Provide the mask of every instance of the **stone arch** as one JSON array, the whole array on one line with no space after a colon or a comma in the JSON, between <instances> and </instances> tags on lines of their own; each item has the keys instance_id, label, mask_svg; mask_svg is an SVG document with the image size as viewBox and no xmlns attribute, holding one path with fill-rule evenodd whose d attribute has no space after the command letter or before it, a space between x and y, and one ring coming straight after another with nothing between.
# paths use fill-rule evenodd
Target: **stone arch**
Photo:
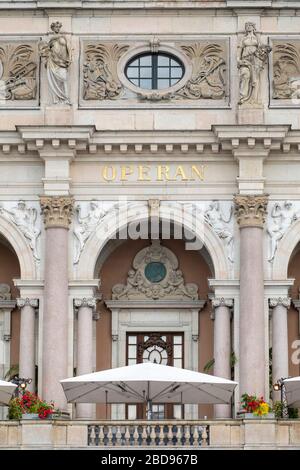
<instances>
[{"instance_id":1,"label":"stone arch","mask_svg":"<svg viewBox=\"0 0 300 470\"><path fill-rule=\"evenodd\" d=\"M273 279L280 280L286 279L287 277L289 263L293 252L297 245L300 241L300 220L297 220L288 230L278 244L273 263Z\"/></svg>"},{"instance_id":2,"label":"stone arch","mask_svg":"<svg viewBox=\"0 0 300 470\"><path fill-rule=\"evenodd\" d=\"M23 235L15 225L4 217L0 217L0 232L5 239L10 243L14 250L16 254L19 261L21 274L21 279L31 279L31 280L36 278L36 268L35 263L32 252Z\"/></svg>"},{"instance_id":3,"label":"stone arch","mask_svg":"<svg viewBox=\"0 0 300 470\"><path fill-rule=\"evenodd\" d=\"M114 238L117 232L125 228L129 223L136 222L140 222L149 220L148 210L144 208L142 213L131 218L123 217L119 217L118 224L115 223L115 219L113 215L109 214L102 220L96 230L88 240L81 254L77 269L77 279L93 279L95 275L95 269L99 255L109 241ZM212 260L215 278L219 280L229 278L230 269L229 262L226 255L224 246L221 240L218 236L207 223L199 224L199 229L195 231L193 216L191 215L185 217L183 225L182 220L182 213L178 208L172 211L172 219L168 218L162 210L160 213L160 220L170 221L174 224L184 226L187 231L194 233L197 238L204 246L208 252Z\"/></svg>"}]
</instances>

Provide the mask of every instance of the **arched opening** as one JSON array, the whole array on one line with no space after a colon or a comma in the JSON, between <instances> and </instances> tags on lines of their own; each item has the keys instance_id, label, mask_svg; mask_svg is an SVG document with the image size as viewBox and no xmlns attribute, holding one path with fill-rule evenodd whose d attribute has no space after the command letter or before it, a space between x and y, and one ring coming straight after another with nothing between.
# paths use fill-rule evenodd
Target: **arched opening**
<instances>
[{"instance_id":1,"label":"arched opening","mask_svg":"<svg viewBox=\"0 0 300 470\"><path fill-rule=\"evenodd\" d=\"M1 360L0 365L0 378L3 378L11 366L19 364L19 346L20 324L20 313L16 306L16 299L19 295L18 289L14 286L13 279L20 277L20 266L18 258L13 248L4 236L0 234L0 350L0 356Z\"/></svg>"},{"instance_id":2,"label":"arched opening","mask_svg":"<svg viewBox=\"0 0 300 470\"><path fill-rule=\"evenodd\" d=\"M136 335L139 341L143 334L154 332L146 316L141 319L141 311L134 313L128 311L127 334L124 333L123 339L114 337L116 332L116 325L112 325L112 311L105 303L112 300L112 289L117 284L126 284L128 273L132 266L133 260L138 253L145 248L150 246L151 240L110 240L102 250L96 264L95 277L101 279L101 291L103 298L99 306L100 317L96 325L96 370L101 370L120 365L128 364L130 344L128 339L129 331L131 337ZM198 288L198 298L205 301L204 306L197 314L197 334L188 336L189 332L183 318L184 312L179 322L172 323L172 316L168 327L167 323L158 332L157 327L155 331L169 337L175 334L183 334L183 350L182 367L192 368L191 364L197 363L197 370L203 372L204 366L213 358L213 323L211 319L211 309L209 300L209 290L208 279L214 277L213 263L205 247L198 251L186 250L185 241L175 239L161 240L161 245L169 249L177 258L185 283L195 283ZM201 405L199 409L199 418L204 416L213 417L213 410L211 406ZM110 411L103 405L98 405L97 410L97 417L104 419ZM124 359L123 364L118 363L117 357L113 357L118 347L119 357L123 355ZM166 308L167 313L161 312L161 316L171 314ZM196 354L198 358L186 357Z\"/></svg>"},{"instance_id":3,"label":"arched opening","mask_svg":"<svg viewBox=\"0 0 300 470\"><path fill-rule=\"evenodd\" d=\"M292 302L288 314L288 335L289 357L289 376L300 376L300 356L299 352L300 348L300 315L299 311ZM299 241L293 252L289 261L288 270L288 278L294 278L295 280L290 292L290 296L293 300L300 299L300 243Z\"/></svg>"}]
</instances>

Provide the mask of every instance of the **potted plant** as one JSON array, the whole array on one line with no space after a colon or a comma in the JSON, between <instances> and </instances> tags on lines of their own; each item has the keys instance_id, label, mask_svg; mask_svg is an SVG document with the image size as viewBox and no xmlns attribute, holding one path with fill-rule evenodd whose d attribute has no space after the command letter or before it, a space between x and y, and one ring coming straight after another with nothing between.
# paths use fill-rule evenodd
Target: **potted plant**
<instances>
[{"instance_id":1,"label":"potted plant","mask_svg":"<svg viewBox=\"0 0 300 470\"><path fill-rule=\"evenodd\" d=\"M263 397L258 398L256 395L250 395L246 393L241 396L241 404L244 411L244 418L248 419L263 418L275 418L274 413L271 413L271 408L269 404L265 401Z\"/></svg>"},{"instance_id":2,"label":"potted plant","mask_svg":"<svg viewBox=\"0 0 300 470\"><path fill-rule=\"evenodd\" d=\"M53 403L49 403L43 400L37 395L33 393L29 392L25 392L22 396L11 399L9 406L9 410L8 415L9 419L42 419L51 418L53 413L56 412Z\"/></svg>"}]
</instances>

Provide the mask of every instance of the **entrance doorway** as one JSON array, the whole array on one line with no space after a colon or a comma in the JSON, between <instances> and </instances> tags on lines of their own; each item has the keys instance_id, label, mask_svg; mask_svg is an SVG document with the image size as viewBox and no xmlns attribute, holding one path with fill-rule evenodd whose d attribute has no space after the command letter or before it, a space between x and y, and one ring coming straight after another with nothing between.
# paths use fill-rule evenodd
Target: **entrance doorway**
<instances>
[{"instance_id":1,"label":"entrance doorway","mask_svg":"<svg viewBox=\"0 0 300 470\"><path fill-rule=\"evenodd\" d=\"M142 333L127 333L127 365L129 365L146 362L154 362L159 364L178 367L182 368L184 363L184 333L174 333L144 332ZM165 419L180 419L184 418L183 414L184 412L183 405L177 405L160 403L162 404L152 404L152 419L162 420ZM141 404L135 405L127 405L126 414L127 419L146 419L146 406Z\"/></svg>"}]
</instances>

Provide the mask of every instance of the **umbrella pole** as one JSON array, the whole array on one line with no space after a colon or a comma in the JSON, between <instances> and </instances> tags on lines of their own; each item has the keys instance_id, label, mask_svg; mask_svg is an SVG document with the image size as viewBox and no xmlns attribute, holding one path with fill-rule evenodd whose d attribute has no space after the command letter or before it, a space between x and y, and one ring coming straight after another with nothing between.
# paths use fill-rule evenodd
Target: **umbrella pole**
<instances>
[{"instance_id":1,"label":"umbrella pole","mask_svg":"<svg viewBox=\"0 0 300 470\"><path fill-rule=\"evenodd\" d=\"M108 413L106 412L108 412L107 407L108 406L107 401L107 396L108 392L106 389L105 394L105 406L106 420L108 419L107 416Z\"/></svg>"},{"instance_id":2,"label":"umbrella pole","mask_svg":"<svg viewBox=\"0 0 300 470\"><path fill-rule=\"evenodd\" d=\"M147 420L152 420L152 400L147 400L146 411L147 416Z\"/></svg>"}]
</instances>

